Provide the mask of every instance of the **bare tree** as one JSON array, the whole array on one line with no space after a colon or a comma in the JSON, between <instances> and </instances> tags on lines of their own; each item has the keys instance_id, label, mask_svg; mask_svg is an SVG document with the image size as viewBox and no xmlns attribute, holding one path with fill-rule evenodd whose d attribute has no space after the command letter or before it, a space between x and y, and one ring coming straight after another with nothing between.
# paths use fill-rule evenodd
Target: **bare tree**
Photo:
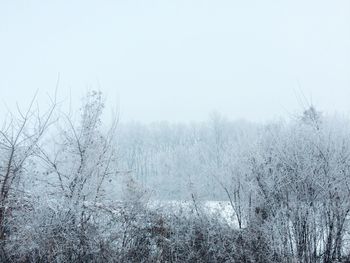
<instances>
[{"instance_id":1,"label":"bare tree","mask_svg":"<svg viewBox=\"0 0 350 263\"><path fill-rule=\"evenodd\" d=\"M54 110L56 106L56 100L50 100L51 104L46 112L40 113L39 109L36 105L36 96L34 96L27 110L23 112L17 105L17 115L9 112L7 118L0 131L0 151L1 155L0 166L0 237L1 245L3 246L9 232L8 223L11 219L13 211L19 208L20 204L18 183L23 179L23 176L34 176L27 173L25 169L27 163L36 156L40 147L40 142L45 133L53 122L52 118Z\"/></svg>"},{"instance_id":2,"label":"bare tree","mask_svg":"<svg viewBox=\"0 0 350 263\"><path fill-rule=\"evenodd\" d=\"M63 128L58 128L60 132L48 147L40 149L41 158L44 162L47 176L50 182L49 186L53 195L58 200L62 200L61 209L67 222L75 232L75 237L70 238L69 243L76 238L78 243L75 260L86 260L88 256L89 241L93 240L89 236L89 227L92 225L93 215L97 213L94 209L98 209L100 203L107 200L104 196L107 184L111 182L117 174L115 145L114 143L117 125L117 118L115 118L107 132L102 131L101 126L101 118L104 106L103 100L101 92L91 91L86 97L81 112L81 116L79 124L75 124L71 117L63 114ZM61 231L65 231L63 227Z\"/></svg>"}]
</instances>

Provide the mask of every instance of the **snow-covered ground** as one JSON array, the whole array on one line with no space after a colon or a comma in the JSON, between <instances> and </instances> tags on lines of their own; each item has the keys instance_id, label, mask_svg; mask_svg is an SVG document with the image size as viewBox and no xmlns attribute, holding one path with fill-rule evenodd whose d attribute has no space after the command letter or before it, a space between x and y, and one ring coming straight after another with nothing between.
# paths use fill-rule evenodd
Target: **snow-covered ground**
<instances>
[{"instance_id":1,"label":"snow-covered ground","mask_svg":"<svg viewBox=\"0 0 350 263\"><path fill-rule=\"evenodd\" d=\"M199 216L208 216L206 217L216 216L217 219L222 220L228 224L232 227L238 228L238 222L232 207L228 201L205 201L197 203L196 204L192 201L179 201L175 200L167 201L162 201L156 200L158 201L150 201L148 204L148 208L156 210L163 210L169 213L179 214L186 213L186 214L193 213Z\"/></svg>"}]
</instances>

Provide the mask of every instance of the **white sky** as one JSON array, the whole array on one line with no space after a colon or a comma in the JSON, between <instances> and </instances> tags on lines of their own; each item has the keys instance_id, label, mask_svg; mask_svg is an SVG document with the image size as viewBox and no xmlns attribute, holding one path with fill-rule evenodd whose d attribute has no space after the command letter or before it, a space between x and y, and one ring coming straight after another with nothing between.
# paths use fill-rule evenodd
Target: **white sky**
<instances>
[{"instance_id":1,"label":"white sky","mask_svg":"<svg viewBox=\"0 0 350 263\"><path fill-rule=\"evenodd\" d=\"M98 0L93 1L83 0L34 1L0 0L0 78L1 110L5 103L11 108L17 101L21 104L29 102L31 96L39 89L40 99L43 104L46 92L53 93L58 73L60 73L59 98L68 98L72 93L73 103L79 106L80 98L88 88L100 88L107 96L109 106L119 104L122 120L137 120L145 122L161 120L179 121L204 120L214 109L232 119L245 118L256 121L287 115L300 107L296 94L302 93L320 109L326 112L350 113L350 0L256 0L210 0Z\"/></svg>"}]
</instances>

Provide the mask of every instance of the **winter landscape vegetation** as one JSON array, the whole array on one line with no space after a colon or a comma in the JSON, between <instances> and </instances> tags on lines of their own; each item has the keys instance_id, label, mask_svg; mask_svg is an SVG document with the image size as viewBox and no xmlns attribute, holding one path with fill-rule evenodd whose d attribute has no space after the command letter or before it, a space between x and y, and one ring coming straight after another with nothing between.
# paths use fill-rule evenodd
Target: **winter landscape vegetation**
<instances>
[{"instance_id":1,"label":"winter landscape vegetation","mask_svg":"<svg viewBox=\"0 0 350 263\"><path fill-rule=\"evenodd\" d=\"M82 98L82 106L76 114L62 112L55 98L51 98L49 110L41 112L34 99L26 110L19 107L16 112L8 113L0 131L1 162L0 167L0 245L2 262L345 262L350 260L349 240L350 180L350 121L344 117L327 116L316 110L312 105L290 119L260 124L229 120L215 113L207 121L188 124L174 124L163 122L145 125L137 123L119 123L117 115L110 124L102 122L105 101L101 92L92 91Z\"/></svg>"},{"instance_id":2,"label":"winter landscape vegetation","mask_svg":"<svg viewBox=\"0 0 350 263\"><path fill-rule=\"evenodd\" d=\"M0 0L0 263L344 263L350 261L350 0L59 0Z\"/></svg>"}]
</instances>

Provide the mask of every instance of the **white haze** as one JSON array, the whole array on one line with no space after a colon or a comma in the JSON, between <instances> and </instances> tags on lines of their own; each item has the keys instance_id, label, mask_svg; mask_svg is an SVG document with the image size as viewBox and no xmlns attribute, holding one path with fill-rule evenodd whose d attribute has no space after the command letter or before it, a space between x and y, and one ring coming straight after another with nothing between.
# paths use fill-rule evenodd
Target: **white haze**
<instances>
[{"instance_id":1,"label":"white haze","mask_svg":"<svg viewBox=\"0 0 350 263\"><path fill-rule=\"evenodd\" d=\"M58 76L60 74L59 99L69 100L70 95L76 108L80 103L80 98L87 89L101 89L107 97L109 106L118 106L124 121L134 120L145 122L164 120L184 122L207 119L209 113L216 110L233 119L243 118L258 121L288 115L303 106L299 97L304 96L321 110L330 113L337 111L349 113L350 76L350 2L346 0L321 1L317 0L305 1L298 0L282 1L231 1L227 0L205 1L200 0L142 1L79 0L75 1L0 1L0 75L1 109L8 107L14 110L16 101L21 105L26 105L37 89L41 103L45 105L46 93L53 94Z\"/></svg>"}]
</instances>

